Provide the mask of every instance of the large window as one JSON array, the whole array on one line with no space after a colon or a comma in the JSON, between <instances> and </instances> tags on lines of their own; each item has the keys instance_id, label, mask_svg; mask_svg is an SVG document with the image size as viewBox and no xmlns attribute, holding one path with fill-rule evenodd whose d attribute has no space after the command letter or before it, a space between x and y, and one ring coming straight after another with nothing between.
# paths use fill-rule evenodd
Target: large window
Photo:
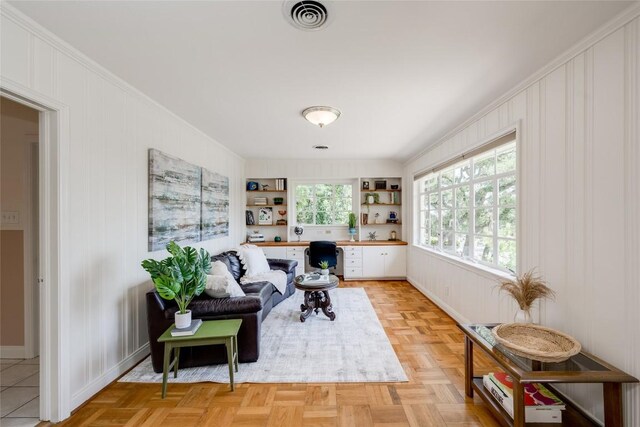
<instances>
[{"instance_id":1,"label":"large window","mask_svg":"<svg viewBox=\"0 0 640 427\"><path fill-rule=\"evenodd\" d=\"M295 186L296 214L296 220L298 224L319 225L348 225L348 217L353 208L353 203L352 198L353 188L351 184L316 183L318 184L299 184Z\"/></svg>"},{"instance_id":2,"label":"large window","mask_svg":"<svg viewBox=\"0 0 640 427\"><path fill-rule=\"evenodd\" d=\"M511 141L456 163L448 165L416 180L418 223L417 232L419 245L451 254L503 270L516 271L516 217L517 213L516 206L516 142Z\"/></svg>"}]
</instances>

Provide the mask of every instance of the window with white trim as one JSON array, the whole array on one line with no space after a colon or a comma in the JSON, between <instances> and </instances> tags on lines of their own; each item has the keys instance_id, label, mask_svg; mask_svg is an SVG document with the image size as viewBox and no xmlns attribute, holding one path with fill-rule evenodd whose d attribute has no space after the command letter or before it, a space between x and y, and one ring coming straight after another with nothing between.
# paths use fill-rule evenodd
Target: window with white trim
<instances>
[{"instance_id":1,"label":"window with white trim","mask_svg":"<svg viewBox=\"0 0 640 427\"><path fill-rule=\"evenodd\" d=\"M313 184L299 184L295 185L296 220L298 224L309 225L348 225L349 214L353 209L353 188L352 184L319 183Z\"/></svg>"},{"instance_id":2,"label":"window with white trim","mask_svg":"<svg viewBox=\"0 0 640 427\"><path fill-rule=\"evenodd\" d=\"M416 192L416 243L424 247L454 255L498 269L515 272L517 267L516 238L517 211L516 207L517 187L517 173L516 142L510 137L511 141L475 155L463 156L464 160L435 170L415 180Z\"/></svg>"}]
</instances>

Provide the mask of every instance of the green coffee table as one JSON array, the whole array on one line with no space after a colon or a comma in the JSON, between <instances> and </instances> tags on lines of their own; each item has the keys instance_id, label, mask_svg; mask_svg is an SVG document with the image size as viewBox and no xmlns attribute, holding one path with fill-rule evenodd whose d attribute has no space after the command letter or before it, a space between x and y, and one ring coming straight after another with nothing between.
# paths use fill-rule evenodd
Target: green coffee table
<instances>
[{"instance_id":1,"label":"green coffee table","mask_svg":"<svg viewBox=\"0 0 640 427\"><path fill-rule=\"evenodd\" d=\"M227 352L229 370L230 386L232 392L234 389L234 366L237 373L238 369L238 352L237 335L243 319L231 319L229 320L217 320L203 321L203 323L194 335L175 337L171 336L171 331L175 326L174 324L169 328L158 338L158 342L164 342L164 357L163 372L162 399L166 397L168 374L173 367L174 370L174 378L177 378L180 352L180 347L187 347L202 346L218 344L225 344ZM171 351L174 350L174 357L171 362Z\"/></svg>"}]
</instances>

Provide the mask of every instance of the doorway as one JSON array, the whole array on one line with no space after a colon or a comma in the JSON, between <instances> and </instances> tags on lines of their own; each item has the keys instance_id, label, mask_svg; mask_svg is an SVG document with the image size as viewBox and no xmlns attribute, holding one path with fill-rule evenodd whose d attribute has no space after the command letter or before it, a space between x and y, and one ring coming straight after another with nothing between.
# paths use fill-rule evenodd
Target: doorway
<instances>
[{"instance_id":1,"label":"doorway","mask_svg":"<svg viewBox=\"0 0 640 427\"><path fill-rule=\"evenodd\" d=\"M40 418L40 379L39 314L40 310L38 282L39 260L39 144L40 112L28 106L1 96L0 101L0 172L1 176L0 207L1 213L0 236L0 311L1 315L0 330L0 412L2 425L36 425Z\"/></svg>"}]
</instances>

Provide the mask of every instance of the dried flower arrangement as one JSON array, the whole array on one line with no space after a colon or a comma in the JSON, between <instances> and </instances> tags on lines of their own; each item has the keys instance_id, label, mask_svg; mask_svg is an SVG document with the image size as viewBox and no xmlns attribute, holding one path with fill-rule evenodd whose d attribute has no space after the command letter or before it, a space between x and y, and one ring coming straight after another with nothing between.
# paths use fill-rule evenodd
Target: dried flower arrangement
<instances>
[{"instance_id":1,"label":"dried flower arrangement","mask_svg":"<svg viewBox=\"0 0 640 427\"><path fill-rule=\"evenodd\" d=\"M535 268L531 270L517 277L513 280L504 280L500 282L499 289L504 292L512 296L519 306L522 311L529 311L532 305L537 299L545 298L554 299L555 293L540 276L535 274Z\"/></svg>"}]
</instances>

